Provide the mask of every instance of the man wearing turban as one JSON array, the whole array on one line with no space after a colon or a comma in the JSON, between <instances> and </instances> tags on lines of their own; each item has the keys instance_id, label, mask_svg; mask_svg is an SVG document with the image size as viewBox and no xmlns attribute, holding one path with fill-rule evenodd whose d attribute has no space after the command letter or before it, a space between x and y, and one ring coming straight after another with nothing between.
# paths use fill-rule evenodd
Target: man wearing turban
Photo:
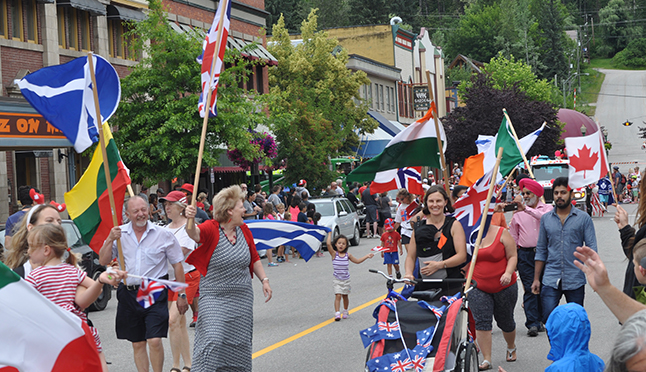
<instances>
[{"instance_id":1,"label":"man wearing turban","mask_svg":"<svg viewBox=\"0 0 646 372\"><path fill-rule=\"evenodd\" d=\"M513 216L509 226L509 230L517 245L518 253L518 262L517 267L524 289L523 303L526 320L525 325L528 330L527 334L531 337L536 337L539 331L544 331L544 327L541 321L542 313L540 295L532 293L531 287L534 279L535 265L535 254L539 231L541 217L554 208L543 203L540 199L544 192L543 186L530 178L523 178L519 180L519 185L522 195L518 195L514 200L518 207Z\"/></svg>"}]
</instances>

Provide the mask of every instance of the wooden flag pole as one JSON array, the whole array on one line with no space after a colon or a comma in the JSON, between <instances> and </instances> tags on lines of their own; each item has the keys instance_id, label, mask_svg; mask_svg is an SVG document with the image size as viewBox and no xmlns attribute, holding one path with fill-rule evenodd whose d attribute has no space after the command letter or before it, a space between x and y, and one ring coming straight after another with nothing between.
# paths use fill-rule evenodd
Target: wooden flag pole
<instances>
[{"instance_id":1,"label":"wooden flag pole","mask_svg":"<svg viewBox=\"0 0 646 372\"><path fill-rule=\"evenodd\" d=\"M208 81L208 92L204 102L204 116L201 134L198 156L193 186L194 188L191 199L191 205L196 207L196 199L199 182L204 147L210 110L210 102L212 95L212 82L219 51L223 25L222 19L225 14L226 4L229 0L220 0L220 18L218 21L218 30L215 48L210 70L211 74ZM193 217L187 220L186 229L189 231L193 230L195 226Z\"/></svg>"},{"instance_id":2,"label":"wooden flag pole","mask_svg":"<svg viewBox=\"0 0 646 372\"><path fill-rule=\"evenodd\" d=\"M116 207L113 193L111 176L103 130L103 124L100 109L95 72L93 61L93 53L89 51L88 56L89 67L91 74L92 88L96 114L96 120L99 125L99 136L101 152L103 157L103 164L106 181L106 185L108 193L112 215L113 227L118 225L118 221ZM120 268L125 271L124 257L120 240L118 238L117 243L118 253Z\"/></svg>"},{"instance_id":3,"label":"wooden flag pole","mask_svg":"<svg viewBox=\"0 0 646 372\"><path fill-rule=\"evenodd\" d=\"M521 145L518 137L515 131L515 129L509 117L505 108L503 108L504 117L505 116L511 130L516 143L520 151L525 165L528 170L530 175L532 179L535 179L529 163L525 155L525 153Z\"/></svg>"},{"instance_id":4,"label":"wooden flag pole","mask_svg":"<svg viewBox=\"0 0 646 372\"><path fill-rule=\"evenodd\" d=\"M515 170L515 169L510 172L510 174L506 177L505 181L502 186L498 191L496 194L496 200L499 198L502 192L502 190L505 186L510 181L511 177L513 174Z\"/></svg>"},{"instance_id":5,"label":"wooden flag pole","mask_svg":"<svg viewBox=\"0 0 646 372\"><path fill-rule=\"evenodd\" d=\"M474 269L477 259L478 253L484 232L485 223L488 212L491 199L495 185L496 174L497 175L503 152L501 147L498 152L497 157L496 163L493 171L489 189L482 214L481 221L472 257L471 262L466 280L465 291L465 295L468 295L467 291L470 287Z\"/></svg>"},{"instance_id":6,"label":"wooden flag pole","mask_svg":"<svg viewBox=\"0 0 646 372\"><path fill-rule=\"evenodd\" d=\"M609 178L611 184L611 188L615 203L615 206L617 206L619 202L616 192L614 184L614 179L612 175L612 171L609 163L608 166L608 172L607 174ZM602 141L601 145L604 152L604 155L607 163L607 161L608 157L605 148L605 143ZM603 135L599 124L596 120L595 122L597 129L599 136ZM600 137L600 139L604 139L602 138Z\"/></svg>"},{"instance_id":7,"label":"wooden flag pole","mask_svg":"<svg viewBox=\"0 0 646 372\"><path fill-rule=\"evenodd\" d=\"M135 195L133 190L131 184L128 184L127 187L128 192L130 197L133 197Z\"/></svg>"},{"instance_id":8,"label":"wooden flag pole","mask_svg":"<svg viewBox=\"0 0 646 372\"><path fill-rule=\"evenodd\" d=\"M439 128L438 114L437 105L435 111L433 114L439 153L440 153L441 165L443 169L444 180L444 187L446 192L450 195L451 191L450 192L449 182L448 171L441 140L441 134ZM429 92L430 104L431 108L434 101L434 96L431 82L430 77L430 71L426 70L427 83Z\"/></svg>"}]
</instances>

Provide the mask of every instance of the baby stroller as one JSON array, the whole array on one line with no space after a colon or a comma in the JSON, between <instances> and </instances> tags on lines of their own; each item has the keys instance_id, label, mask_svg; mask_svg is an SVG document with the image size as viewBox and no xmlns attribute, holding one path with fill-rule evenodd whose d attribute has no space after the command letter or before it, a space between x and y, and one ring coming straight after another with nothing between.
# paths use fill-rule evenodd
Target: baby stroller
<instances>
[{"instance_id":1,"label":"baby stroller","mask_svg":"<svg viewBox=\"0 0 646 372\"><path fill-rule=\"evenodd\" d=\"M464 284L465 279L423 279L424 284L437 288L414 292L409 296L419 301L409 301L393 290L394 283L404 283L406 279L395 279L380 271L369 269L370 272L381 274L387 279L388 296L378 304L373 314L377 321L375 325L360 332L364 347L368 347L365 372L385 371L402 372L411 370L417 372L478 371L478 352L474 343L475 339L474 320L469 310L467 298L459 291L454 296L447 296L446 293L456 293L451 289ZM471 288L475 287L474 281Z\"/></svg>"}]
</instances>

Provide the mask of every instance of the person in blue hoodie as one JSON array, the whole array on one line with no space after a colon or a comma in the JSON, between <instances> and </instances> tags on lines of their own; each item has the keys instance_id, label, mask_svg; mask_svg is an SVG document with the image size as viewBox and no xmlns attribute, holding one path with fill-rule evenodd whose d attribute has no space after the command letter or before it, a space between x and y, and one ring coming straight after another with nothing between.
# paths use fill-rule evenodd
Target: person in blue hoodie
<instances>
[{"instance_id":1,"label":"person in blue hoodie","mask_svg":"<svg viewBox=\"0 0 646 372\"><path fill-rule=\"evenodd\" d=\"M604 370L604 363L602 359L589 351L589 342L591 334L591 326L585 309L581 306L575 303L569 303L557 307L550 315L546 324L547 333L551 345L551 349L547 358L555 362L544 371L551 372L598 371L600 372Z\"/></svg>"},{"instance_id":2,"label":"person in blue hoodie","mask_svg":"<svg viewBox=\"0 0 646 372\"><path fill-rule=\"evenodd\" d=\"M589 351L589 342L591 334L591 326L585 309L581 306L575 303L568 303L555 308L550 315L545 325L551 348L547 358L553 362L550 366L545 369L545 372L575 372L579 371L594 372L600 372L604 371L604 363L602 359ZM500 366L498 372L506 372Z\"/></svg>"}]
</instances>

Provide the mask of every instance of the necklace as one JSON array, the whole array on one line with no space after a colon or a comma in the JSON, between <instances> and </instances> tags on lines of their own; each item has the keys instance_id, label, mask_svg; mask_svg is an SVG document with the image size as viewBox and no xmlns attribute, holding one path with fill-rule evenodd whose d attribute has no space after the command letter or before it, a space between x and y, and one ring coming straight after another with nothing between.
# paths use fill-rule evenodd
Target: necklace
<instances>
[{"instance_id":1,"label":"necklace","mask_svg":"<svg viewBox=\"0 0 646 372\"><path fill-rule=\"evenodd\" d=\"M225 230L221 227L220 228L224 234L227 238L228 241L234 246L237 240L237 236L235 228L233 229L232 236L229 236Z\"/></svg>"}]
</instances>

